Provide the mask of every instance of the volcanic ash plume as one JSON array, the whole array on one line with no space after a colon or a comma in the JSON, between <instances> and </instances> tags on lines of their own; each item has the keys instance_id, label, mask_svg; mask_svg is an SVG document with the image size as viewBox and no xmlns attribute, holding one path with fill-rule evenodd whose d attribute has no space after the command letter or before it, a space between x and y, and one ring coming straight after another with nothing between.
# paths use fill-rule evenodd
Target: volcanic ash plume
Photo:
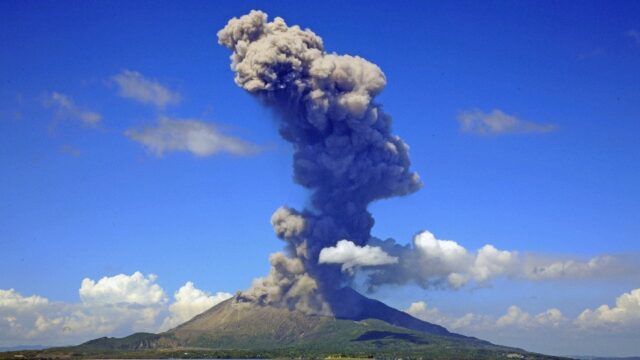
<instances>
[{"instance_id":1,"label":"volcanic ash plume","mask_svg":"<svg viewBox=\"0 0 640 360\"><path fill-rule=\"evenodd\" d=\"M289 26L279 17L268 23L266 14L260 11L252 11L243 17L231 19L218 34L218 42L232 51L231 62L236 84L257 97L274 110L280 121L280 134L294 146L294 180L312 191L310 207L301 211L281 206L270 220L277 235L287 243L286 253L274 253L270 259L272 269L268 277L256 279L251 289L243 293L244 298L255 302L321 314L331 313L331 292L349 282L349 273L343 273L338 265L318 265L319 252L324 248L336 245L341 240L348 240L361 247L368 242L374 221L366 207L374 200L411 193L422 187L418 175L409 169L408 146L398 137L391 134L391 119L373 100L384 88L387 80L378 66L358 56L326 54L321 38L308 29L303 30L298 26Z\"/></svg>"}]
</instances>

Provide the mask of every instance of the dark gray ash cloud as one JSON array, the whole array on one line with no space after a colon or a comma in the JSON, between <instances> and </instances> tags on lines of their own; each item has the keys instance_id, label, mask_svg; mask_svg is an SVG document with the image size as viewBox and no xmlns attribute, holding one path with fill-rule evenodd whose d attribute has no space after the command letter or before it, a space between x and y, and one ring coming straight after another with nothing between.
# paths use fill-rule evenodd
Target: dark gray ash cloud
<instances>
[{"instance_id":1,"label":"dark gray ash cloud","mask_svg":"<svg viewBox=\"0 0 640 360\"><path fill-rule=\"evenodd\" d=\"M256 280L254 286L243 295L250 300L317 313L331 313L331 306L326 301L336 289L349 281L349 275L340 271L340 266L318 264L320 250L346 239L361 247L368 242L374 221L366 207L374 200L409 194L419 189L422 184L417 174L411 171L407 145L391 132L391 119L374 100L386 84L385 76L378 66L358 56L330 54L325 51L322 39L310 30L288 25L279 16L270 22L262 11L252 11L245 16L231 19L218 34L218 42L232 51L231 62L236 84L273 109L279 123L281 136L294 147L293 171L295 181L312 191L310 206L302 210L279 208L273 216L272 223L277 235L287 243L287 252L275 254L271 257L272 271L267 277Z\"/></svg>"}]
</instances>

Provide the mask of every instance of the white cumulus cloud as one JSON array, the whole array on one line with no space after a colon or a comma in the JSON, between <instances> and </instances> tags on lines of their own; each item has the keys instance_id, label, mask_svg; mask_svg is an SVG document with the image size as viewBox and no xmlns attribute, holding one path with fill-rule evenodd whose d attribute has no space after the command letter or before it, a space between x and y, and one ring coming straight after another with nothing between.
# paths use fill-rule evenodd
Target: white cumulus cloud
<instances>
[{"instance_id":1,"label":"white cumulus cloud","mask_svg":"<svg viewBox=\"0 0 640 360\"><path fill-rule=\"evenodd\" d=\"M166 302L167 298L163 289L155 282L157 278L153 273L145 277L141 272L136 272L131 275L120 274L112 277L104 277L97 281L87 278L83 279L79 291L80 297L84 303L99 304L113 304L124 303L144 305L161 304Z\"/></svg>"},{"instance_id":2,"label":"white cumulus cloud","mask_svg":"<svg viewBox=\"0 0 640 360\"><path fill-rule=\"evenodd\" d=\"M566 319L560 310L556 308L552 308L536 315L534 319L535 323L541 326L559 327Z\"/></svg>"},{"instance_id":3,"label":"white cumulus cloud","mask_svg":"<svg viewBox=\"0 0 640 360\"><path fill-rule=\"evenodd\" d=\"M640 274L640 270L625 258L606 255L585 259L570 258L536 254L521 254L516 251L498 249L490 243L475 251L470 251L455 241L438 239L430 231L423 231L415 236L409 245L401 245L390 239L383 241L376 239L371 239L368 246L378 247L389 256L398 260L363 269L368 277L368 284L372 289L387 284L401 285L412 282L424 287L441 287L460 288L471 283L483 286L488 285L493 278L504 277L514 280L545 281L568 279L607 279L624 277L631 273Z\"/></svg>"},{"instance_id":4,"label":"white cumulus cloud","mask_svg":"<svg viewBox=\"0 0 640 360\"><path fill-rule=\"evenodd\" d=\"M499 327L513 327L521 329L536 327L558 327L566 320L560 310L556 308L549 309L534 316L524 311L520 307L513 305L508 308L507 313L497 319L496 324Z\"/></svg>"},{"instance_id":5,"label":"white cumulus cloud","mask_svg":"<svg viewBox=\"0 0 640 360\"><path fill-rule=\"evenodd\" d=\"M174 294L175 302L168 307L171 315L164 320L161 329L166 330L170 329L189 320L195 316L211 308L219 303L232 297L232 294L224 292L219 292L213 295L202 290L196 288L192 282L187 282Z\"/></svg>"},{"instance_id":6,"label":"white cumulus cloud","mask_svg":"<svg viewBox=\"0 0 640 360\"><path fill-rule=\"evenodd\" d=\"M483 330L495 325L495 323L490 317L486 315L470 313L470 312L458 317L448 315L442 312L437 308L428 306L426 302L422 301L414 302L406 309L403 311L417 318L425 321L443 326L450 330L457 331L463 331L467 332L477 330Z\"/></svg>"},{"instance_id":7,"label":"white cumulus cloud","mask_svg":"<svg viewBox=\"0 0 640 360\"><path fill-rule=\"evenodd\" d=\"M640 288L631 291L621 295L616 299L615 306L611 307L605 304L593 310L589 309L584 310L578 317L576 321L580 326L588 328L591 327L609 327L614 328L624 326L632 326L640 328Z\"/></svg>"},{"instance_id":8,"label":"white cumulus cloud","mask_svg":"<svg viewBox=\"0 0 640 360\"><path fill-rule=\"evenodd\" d=\"M505 313L500 314L468 312L462 315L457 315L443 312L436 307L430 307L422 300L413 303L403 311L419 319L444 326L448 329L466 335L473 336L499 344L521 347L530 350L556 354L577 353L581 352L598 353L604 347L621 345L619 353L622 357L634 355L624 348L629 349L640 330L640 320L637 305L640 289L636 289L619 297L614 307L602 306L594 310L586 310L576 318L567 318L560 309L553 307L538 313L531 313L516 305L509 306Z\"/></svg>"},{"instance_id":9,"label":"white cumulus cloud","mask_svg":"<svg viewBox=\"0 0 640 360\"><path fill-rule=\"evenodd\" d=\"M392 240L381 241L373 239L370 244L379 246L390 255L398 258L397 264L393 264L375 269L370 273L369 282L373 287L386 284L404 284L410 282L414 282L423 287L436 286L445 286L455 288L463 287L471 281L483 284L496 277L513 273L513 270L517 263L518 253L504 250L499 250L491 245L485 245L476 252L471 252L455 241L438 239L430 231L423 231L415 236L411 244L403 246L396 243Z\"/></svg>"},{"instance_id":10,"label":"white cumulus cloud","mask_svg":"<svg viewBox=\"0 0 640 360\"><path fill-rule=\"evenodd\" d=\"M35 295L25 297L20 294L13 289L4 290L0 289L0 308L11 308L28 309L49 304L48 299Z\"/></svg>"},{"instance_id":11,"label":"white cumulus cloud","mask_svg":"<svg viewBox=\"0 0 640 360\"><path fill-rule=\"evenodd\" d=\"M243 140L224 134L212 124L197 120L179 120L166 117L161 117L156 125L140 129L130 129L125 132L126 136L133 140L142 144L150 151L158 156L162 156L166 152L184 151L200 157L204 157L224 152L236 155L248 155L257 152L257 147Z\"/></svg>"},{"instance_id":12,"label":"white cumulus cloud","mask_svg":"<svg viewBox=\"0 0 640 360\"><path fill-rule=\"evenodd\" d=\"M165 309L164 292L157 284L153 284L155 278L151 276L146 277L139 273L128 275L123 274L104 278L97 282L89 279L84 279L80 288L81 303L70 303L54 302L37 295L25 296L13 290L0 290L0 346L22 344L50 344L54 345L78 343L96 337L108 335L125 335L132 332L157 330L158 317Z\"/></svg>"},{"instance_id":13,"label":"white cumulus cloud","mask_svg":"<svg viewBox=\"0 0 640 360\"><path fill-rule=\"evenodd\" d=\"M55 302L38 295L25 296L12 289L4 290L0 289L0 346L27 345L35 344L56 345L77 344L93 338L105 336L125 336L135 332L157 332L177 325L204 311L232 295L221 291L213 295L194 287L193 282L188 282L175 293L174 303L168 303L164 290L156 283L156 276L136 272L130 275L122 274L103 278L99 280L83 279L80 289L80 302L76 303Z\"/></svg>"},{"instance_id":14,"label":"white cumulus cloud","mask_svg":"<svg viewBox=\"0 0 640 360\"><path fill-rule=\"evenodd\" d=\"M521 326L528 325L530 321L530 315L527 313L522 311L518 306L512 305L508 309L506 314L502 316L496 321L496 325L501 327L512 326Z\"/></svg>"},{"instance_id":15,"label":"white cumulus cloud","mask_svg":"<svg viewBox=\"0 0 640 360\"><path fill-rule=\"evenodd\" d=\"M480 110L475 109L460 112L457 117L461 131L481 135L497 135L513 133L545 133L554 131L558 128L555 124L545 123L540 123L523 120L513 115L509 115L498 109L495 109L490 112L486 113Z\"/></svg>"},{"instance_id":16,"label":"white cumulus cloud","mask_svg":"<svg viewBox=\"0 0 640 360\"><path fill-rule=\"evenodd\" d=\"M367 245L363 246L358 246L352 242L347 240L341 240L333 247L329 247L322 249L319 255L319 263L336 264L341 264L342 271L347 271L357 267L361 267L383 265L397 263L398 259L387 254L379 247L371 246Z\"/></svg>"},{"instance_id":17,"label":"white cumulus cloud","mask_svg":"<svg viewBox=\"0 0 640 360\"><path fill-rule=\"evenodd\" d=\"M407 313L419 319L432 323L442 325L448 324L449 320L446 316L441 313L437 308L432 308L428 306L426 302L421 301L411 303L409 307L404 311Z\"/></svg>"},{"instance_id":18,"label":"white cumulus cloud","mask_svg":"<svg viewBox=\"0 0 640 360\"><path fill-rule=\"evenodd\" d=\"M484 282L496 276L504 274L510 271L516 263L518 255L517 252L513 252L504 250L498 250L492 245L485 245L480 249L479 249L475 257L474 262L470 270L475 280L479 282Z\"/></svg>"},{"instance_id":19,"label":"white cumulus cloud","mask_svg":"<svg viewBox=\"0 0 640 360\"><path fill-rule=\"evenodd\" d=\"M559 309L555 308L551 308L538 314L534 315L522 310L519 306L513 305L508 308L505 314L496 318L488 314L465 313L464 315L458 317L449 315L442 312L437 308L427 306L426 302L422 301L418 301L413 303L403 311L419 319L436 324L444 326L449 329L470 333L504 329L508 331L510 329L527 330L554 329L571 324L563 315Z\"/></svg>"},{"instance_id":20,"label":"white cumulus cloud","mask_svg":"<svg viewBox=\"0 0 640 360\"><path fill-rule=\"evenodd\" d=\"M464 264L470 260L470 256L466 249L453 240L444 240L436 239L435 235L427 231L423 231L414 238L415 249L425 258L425 261L430 261L439 262L442 268L449 269L453 271L458 269L466 265Z\"/></svg>"},{"instance_id":21,"label":"white cumulus cloud","mask_svg":"<svg viewBox=\"0 0 640 360\"><path fill-rule=\"evenodd\" d=\"M123 70L122 72L112 77L112 79L118 86L118 95L127 98L137 101L144 104L152 105L161 109L167 106L179 103L181 99L181 94L171 90L155 80L146 78L139 72L127 70Z\"/></svg>"}]
</instances>

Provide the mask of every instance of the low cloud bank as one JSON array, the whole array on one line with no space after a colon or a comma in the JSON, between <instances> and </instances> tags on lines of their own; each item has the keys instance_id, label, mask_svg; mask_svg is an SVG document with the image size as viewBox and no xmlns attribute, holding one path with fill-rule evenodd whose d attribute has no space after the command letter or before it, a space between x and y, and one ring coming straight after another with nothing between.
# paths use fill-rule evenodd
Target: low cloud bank
<instances>
[{"instance_id":1,"label":"low cloud bank","mask_svg":"<svg viewBox=\"0 0 640 360\"><path fill-rule=\"evenodd\" d=\"M425 288L434 287L462 288L467 285L486 286L494 278L505 277L516 280L540 281L547 280L604 279L628 276L630 272L638 272L637 267L624 259L609 255L597 256L589 259L561 258L555 256L535 254L522 254L516 251L502 250L488 244L475 251L470 251L455 241L438 239L430 231L423 231L415 236L410 244L401 245L390 239L384 241L372 238L366 246L359 246L347 240L340 241L336 246L324 248L320 254L319 263L341 265L342 271L354 272L359 271L365 274L370 291L382 285L401 285L413 283Z\"/></svg>"},{"instance_id":2,"label":"low cloud bank","mask_svg":"<svg viewBox=\"0 0 640 360\"><path fill-rule=\"evenodd\" d=\"M142 331L155 332L171 328L231 297L231 294L222 292L211 294L196 288L192 282L188 282L175 292L174 301L170 303L164 290L156 282L157 278L154 274L144 275L138 271L130 275L122 274L109 277L104 277L97 281L87 278L82 281L79 291L80 303L70 303L56 302L37 295L25 296L12 289L4 290L0 289L0 346L41 344L52 345L76 344L93 338L105 336L123 336Z\"/></svg>"},{"instance_id":3,"label":"low cloud bank","mask_svg":"<svg viewBox=\"0 0 640 360\"><path fill-rule=\"evenodd\" d=\"M578 325L584 328L606 328L612 330L618 329L621 327L636 326L640 329L640 288L631 291L621 295L617 298L613 307L606 304L600 306L594 310L588 309L584 310L578 317L576 321Z\"/></svg>"},{"instance_id":4,"label":"low cloud bank","mask_svg":"<svg viewBox=\"0 0 640 360\"><path fill-rule=\"evenodd\" d=\"M561 355L574 354L583 354L627 356L638 355L633 345L638 333L640 333L640 288L621 294L615 301L614 305L603 304L594 309L586 309L575 317L564 314L560 309L553 307L537 313L531 313L516 305L509 306L503 314L498 316L469 312L462 315L447 314L436 307L429 306L423 301L416 301L404 310L413 316L423 320L444 326L452 331L506 345L523 347L530 350ZM565 309L570 313L573 309Z\"/></svg>"}]
</instances>

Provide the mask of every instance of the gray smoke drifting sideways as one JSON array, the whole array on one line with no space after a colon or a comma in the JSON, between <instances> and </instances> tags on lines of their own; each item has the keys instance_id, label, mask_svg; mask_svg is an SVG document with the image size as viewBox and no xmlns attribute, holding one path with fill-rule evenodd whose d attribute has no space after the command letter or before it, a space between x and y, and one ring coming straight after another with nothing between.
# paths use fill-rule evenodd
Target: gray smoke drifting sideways
<instances>
[{"instance_id":1,"label":"gray smoke drifting sideways","mask_svg":"<svg viewBox=\"0 0 640 360\"><path fill-rule=\"evenodd\" d=\"M295 181L312 191L310 206L301 211L281 206L273 215L271 221L276 235L287 243L287 254L277 253L270 257L272 268L268 277L255 280L252 288L242 293L247 300L314 313L331 313L331 306L326 300L334 290L349 282L349 274L343 273L337 265L318 264L319 251L346 239L360 246L368 242L374 221L366 207L375 200L412 193L421 188L421 182L416 172L411 172L407 145L391 132L391 119L374 100L386 84L385 76L378 66L358 56L329 54L325 52L321 38L310 30L288 25L279 17L268 23L266 14L260 11L252 11L239 18L233 18L218 34L218 42L232 51L231 62L236 84L258 98L274 110L279 120L281 137L293 144L294 154L293 164Z\"/></svg>"}]
</instances>

